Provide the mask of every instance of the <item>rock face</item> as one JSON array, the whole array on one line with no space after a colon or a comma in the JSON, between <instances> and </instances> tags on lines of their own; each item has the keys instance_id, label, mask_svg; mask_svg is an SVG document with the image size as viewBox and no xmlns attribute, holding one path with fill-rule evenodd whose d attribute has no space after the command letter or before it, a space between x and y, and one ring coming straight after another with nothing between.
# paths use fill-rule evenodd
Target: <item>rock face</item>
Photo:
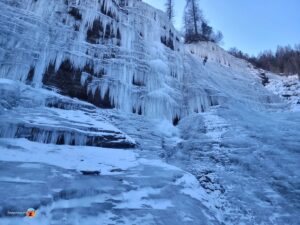
<instances>
[{"instance_id":1,"label":"rock face","mask_svg":"<svg viewBox=\"0 0 300 225\"><path fill-rule=\"evenodd\" d=\"M299 151L300 147L299 82L297 78L280 78L274 74L257 70L244 61L235 58L214 43L183 44L179 34L163 13L140 1L127 0L0 0L0 167L0 224L27 224L26 218L8 216L7 211L22 211L33 207L38 209L37 224L94 224L96 220L107 224L255 224L297 224L299 217ZM91 172L102 171L98 176L86 176L79 171Z\"/></svg>"},{"instance_id":2,"label":"rock face","mask_svg":"<svg viewBox=\"0 0 300 225\"><path fill-rule=\"evenodd\" d=\"M5 138L24 138L35 142L62 145L91 146L114 148L131 148L135 147L135 141L130 138L122 132L112 125L106 122L102 118L97 116L97 107L78 100L73 100L68 97L64 97L46 90L32 88L20 83L9 80L0 80L0 89L4 97L0 103L1 110L0 131L0 137Z\"/></svg>"}]
</instances>

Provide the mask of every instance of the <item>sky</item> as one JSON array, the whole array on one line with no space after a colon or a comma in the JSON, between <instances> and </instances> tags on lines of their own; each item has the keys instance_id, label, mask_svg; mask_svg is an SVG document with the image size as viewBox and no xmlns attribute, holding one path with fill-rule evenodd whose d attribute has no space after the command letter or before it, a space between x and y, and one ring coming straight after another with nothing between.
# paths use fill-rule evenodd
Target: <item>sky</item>
<instances>
[{"instance_id":1,"label":"sky","mask_svg":"<svg viewBox=\"0 0 300 225\"><path fill-rule=\"evenodd\" d=\"M276 50L278 45L291 45L300 44L300 0L200 0L200 5L204 13L204 15L214 29L219 30L223 33L224 39L222 47L228 49L232 47L236 47L241 50L251 55L256 55L267 49ZM175 17L174 22L175 26L178 30L182 29L182 15L185 4L185 0L175 0ZM157 8L164 9L164 4L165 0L142 0Z\"/></svg>"}]
</instances>

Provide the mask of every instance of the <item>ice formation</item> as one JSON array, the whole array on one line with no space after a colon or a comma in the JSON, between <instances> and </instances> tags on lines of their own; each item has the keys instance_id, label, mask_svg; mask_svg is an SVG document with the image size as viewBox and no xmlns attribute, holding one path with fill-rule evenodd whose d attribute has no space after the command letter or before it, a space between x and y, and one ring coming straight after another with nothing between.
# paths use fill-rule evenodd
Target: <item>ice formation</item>
<instances>
[{"instance_id":1,"label":"ice formation","mask_svg":"<svg viewBox=\"0 0 300 225\"><path fill-rule=\"evenodd\" d=\"M38 87L45 85L54 86L64 92L68 84L81 86L85 93L71 93L77 97L88 99L93 103L98 98L110 102L105 105L129 112L135 112L153 117L163 117L170 120L187 112L181 112L179 105L183 101L168 87L174 83L180 90L182 82L184 66L183 55L183 47L178 33L165 17L163 13L154 9L139 1L130 1L127 8L122 8L113 1L52 1L40 0L38 1L1 1L1 8L9 13L3 16L3 28L5 32L1 39L1 45L6 47L1 51L1 55L4 60L0 67L2 77L30 83ZM68 70L74 77L60 77ZM14 4L18 4L18 12L13 8ZM26 46L31 46L31 52L26 51ZM19 21L5 18L13 18L19 16ZM16 39L10 39L13 35ZM64 79L63 83L58 79Z\"/></svg>"},{"instance_id":2,"label":"ice formation","mask_svg":"<svg viewBox=\"0 0 300 225\"><path fill-rule=\"evenodd\" d=\"M0 0L0 167L0 195L0 224L7 224L73 224L95 224L95 220L107 224L181 224L297 224L299 216L299 179L300 85L298 76L284 77L257 69L248 63L232 56L215 44L206 42L186 45L164 13L138 0ZM33 207L38 209L38 217L30 222L27 218L7 216L7 210L21 211ZM79 171L86 171L100 176L86 176Z\"/></svg>"}]
</instances>

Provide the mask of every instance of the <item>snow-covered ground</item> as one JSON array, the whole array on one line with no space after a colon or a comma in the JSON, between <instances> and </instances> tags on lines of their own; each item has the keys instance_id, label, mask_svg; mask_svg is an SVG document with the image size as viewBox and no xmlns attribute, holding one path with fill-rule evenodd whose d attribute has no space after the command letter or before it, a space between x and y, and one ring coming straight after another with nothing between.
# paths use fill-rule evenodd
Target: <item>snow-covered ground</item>
<instances>
[{"instance_id":1,"label":"snow-covered ground","mask_svg":"<svg viewBox=\"0 0 300 225\"><path fill-rule=\"evenodd\" d=\"M179 35L163 13L139 1L130 0L127 7L121 8L117 1L107 0L58 1L50 0L0 0L0 30L0 165L0 225L27 224L71 225L80 224L227 224L291 225L298 224L300 208L299 184L300 158L300 144L299 81L296 76L287 78L257 70L244 61L235 58L213 43L183 44ZM29 208L37 208L37 215L34 219L9 215L7 211L25 211Z\"/></svg>"}]
</instances>

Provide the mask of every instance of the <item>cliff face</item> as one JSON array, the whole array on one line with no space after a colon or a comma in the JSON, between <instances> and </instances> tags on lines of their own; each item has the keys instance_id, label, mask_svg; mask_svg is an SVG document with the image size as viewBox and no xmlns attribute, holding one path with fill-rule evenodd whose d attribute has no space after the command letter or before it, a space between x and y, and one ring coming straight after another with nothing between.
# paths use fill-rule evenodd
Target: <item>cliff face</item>
<instances>
[{"instance_id":1,"label":"cliff face","mask_svg":"<svg viewBox=\"0 0 300 225\"><path fill-rule=\"evenodd\" d=\"M1 36L1 58L5 59L1 66L1 76L29 83L35 86L45 86L58 88L63 94L89 101L100 107L121 109L127 112L134 112L145 115L157 117L163 116L171 120L181 113L179 103L183 100L167 87L174 84L177 90L181 88L184 64L183 59L183 48L178 35L171 24L167 20L164 14L138 1L131 1L127 3L128 7L120 7L116 1L48 1L40 0L38 1L1 1L1 8L8 13L3 14L1 28L4 32Z\"/></svg>"},{"instance_id":2,"label":"cliff face","mask_svg":"<svg viewBox=\"0 0 300 225\"><path fill-rule=\"evenodd\" d=\"M89 0L0 0L0 149L1 153L0 162L5 169L0 171L0 181L8 186L1 193L0 224L19 224L27 221L22 218L12 218L7 215L8 210L22 211L26 208L36 207L39 211L38 223L61 224L92 224L100 219L105 224L284 224L296 224L298 220L299 198L299 134L299 79L282 78L264 71L259 71L244 61L235 58L213 43L185 44L164 13L140 1ZM16 207L15 197L21 198L26 190L37 194L22 199ZM32 177L32 171L39 167L40 174Z\"/></svg>"},{"instance_id":3,"label":"cliff face","mask_svg":"<svg viewBox=\"0 0 300 225\"><path fill-rule=\"evenodd\" d=\"M197 78L199 71L193 60L188 55L179 35L163 13L139 1L128 1L125 7L120 7L116 1L40 1L2 1L1 6L6 13L2 15L1 56L4 60L0 68L2 77L21 81L38 87L45 86L51 88L56 88L63 94L90 102L102 108L116 108L126 112L131 112L154 118L164 118L170 120L177 120L195 111L199 112L204 111L210 106L222 101L215 91L206 86L185 88L184 83ZM201 97L196 96L200 92Z\"/></svg>"}]
</instances>

